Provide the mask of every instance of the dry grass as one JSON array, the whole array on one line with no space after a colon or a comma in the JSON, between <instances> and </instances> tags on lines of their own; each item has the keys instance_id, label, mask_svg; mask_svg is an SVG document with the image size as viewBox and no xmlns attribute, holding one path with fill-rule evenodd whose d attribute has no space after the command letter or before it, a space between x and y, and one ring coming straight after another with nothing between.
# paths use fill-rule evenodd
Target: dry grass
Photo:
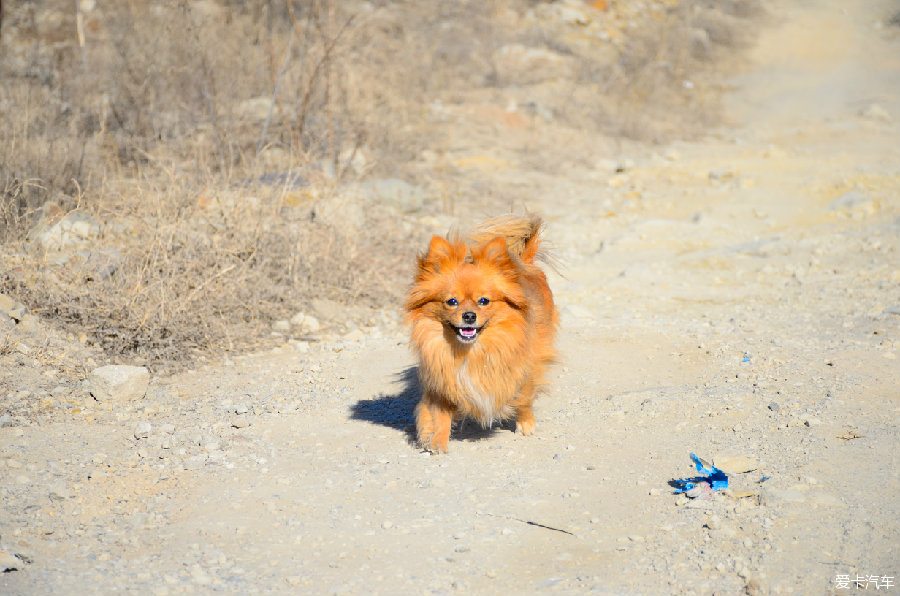
<instances>
[{"instance_id":1,"label":"dry grass","mask_svg":"<svg viewBox=\"0 0 900 596\"><path fill-rule=\"evenodd\" d=\"M361 176L417 174L404 167L436 142L424 105L441 97L463 101L470 90L518 83L499 80L490 56L506 42L527 43L572 56L578 65L564 99L555 87L544 91L558 109L561 125L652 139L686 131L698 114L710 114L709 103L682 89L683 77L707 70L717 49L733 45L734 37L691 45L691 31L721 31L740 3L719 3L720 22L702 24L703 3L636 2L634 6L652 5L653 12L610 24L622 36L612 45L570 42L561 25L508 16L544 10L543 4L522 0L446 3L372 3L325 0L193 0L107 2L40 0L3 5L0 51L0 290L26 302L32 310L85 334L110 354L156 362L188 361L198 354L245 349L267 339L272 323L308 307L313 298L323 297L375 309L393 309L405 287L410 259L424 233L389 205L368 204L365 225L358 229L310 217L315 207L343 192L343 184ZM61 252L42 250L35 240L36 226L49 226L75 211L98 223L98 234ZM439 212L447 197L434 199L428 209Z\"/></svg>"}]
</instances>

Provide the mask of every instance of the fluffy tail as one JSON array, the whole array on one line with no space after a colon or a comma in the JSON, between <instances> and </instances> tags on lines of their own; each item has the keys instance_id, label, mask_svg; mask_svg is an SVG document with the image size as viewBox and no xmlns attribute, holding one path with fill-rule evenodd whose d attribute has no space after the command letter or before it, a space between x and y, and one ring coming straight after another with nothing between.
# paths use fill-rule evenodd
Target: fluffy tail
<instances>
[{"instance_id":1,"label":"fluffy tail","mask_svg":"<svg viewBox=\"0 0 900 596\"><path fill-rule=\"evenodd\" d=\"M483 245L498 237L506 237L508 253L519 258L525 263L532 263L538 258L546 259L546 254L540 250L540 237L543 226L542 218L537 215L520 216L516 215L505 215L484 222L469 234L469 241L475 245Z\"/></svg>"}]
</instances>

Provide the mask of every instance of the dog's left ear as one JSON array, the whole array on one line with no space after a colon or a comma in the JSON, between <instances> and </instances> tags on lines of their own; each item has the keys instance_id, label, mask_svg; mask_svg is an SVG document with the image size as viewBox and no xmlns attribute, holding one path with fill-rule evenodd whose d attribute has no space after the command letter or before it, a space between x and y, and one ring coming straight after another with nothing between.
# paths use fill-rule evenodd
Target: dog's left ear
<instances>
[{"instance_id":1,"label":"dog's left ear","mask_svg":"<svg viewBox=\"0 0 900 596\"><path fill-rule=\"evenodd\" d=\"M519 283L519 273L509 253L506 238L501 236L493 239L476 252L473 256L476 263L480 262L489 263L495 266L499 269L502 282L498 288L503 296L503 300L513 307L519 309L524 309L528 308L528 302Z\"/></svg>"},{"instance_id":2,"label":"dog's left ear","mask_svg":"<svg viewBox=\"0 0 900 596\"><path fill-rule=\"evenodd\" d=\"M486 244L475 258L475 260L483 259L483 260L501 265L507 264L510 260L507 245L506 238L501 236L495 238Z\"/></svg>"}]
</instances>

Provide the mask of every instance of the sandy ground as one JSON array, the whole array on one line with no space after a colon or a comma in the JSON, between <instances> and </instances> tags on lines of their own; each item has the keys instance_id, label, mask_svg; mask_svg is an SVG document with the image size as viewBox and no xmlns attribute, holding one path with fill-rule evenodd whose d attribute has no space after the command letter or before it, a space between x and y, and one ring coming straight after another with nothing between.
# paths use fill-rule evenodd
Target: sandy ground
<instances>
[{"instance_id":1,"label":"sandy ground","mask_svg":"<svg viewBox=\"0 0 900 596\"><path fill-rule=\"evenodd\" d=\"M843 594L900 592L900 362L900 29L882 24L896 3L822 1L772 7L772 16L727 99L729 123L700 141L661 147L630 147L628 155L599 153L596 165L574 159L561 176L538 173L509 160L492 175L523 189L523 203L545 215L561 268L550 281L562 313L559 364L536 407L537 433L524 439L506 426L482 432L471 425L453 434L448 455L431 457L411 444L411 412L417 398L412 361L402 326L380 321L356 334L239 358L178 376L154 379L145 400L125 407L95 403L89 411L37 425L0 427L0 564L0 594L235 593L424 594ZM673 494L671 480L694 475L691 452L732 469L730 490L693 499ZM540 152L541 130L533 130L527 145Z\"/></svg>"}]
</instances>

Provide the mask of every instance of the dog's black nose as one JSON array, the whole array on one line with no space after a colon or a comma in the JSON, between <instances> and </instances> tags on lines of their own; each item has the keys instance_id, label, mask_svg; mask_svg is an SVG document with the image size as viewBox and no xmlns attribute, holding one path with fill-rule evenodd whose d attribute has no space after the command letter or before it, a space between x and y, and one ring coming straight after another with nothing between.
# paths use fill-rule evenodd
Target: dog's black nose
<instances>
[{"instance_id":1,"label":"dog's black nose","mask_svg":"<svg viewBox=\"0 0 900 596\"><path fill-rule=\"evenodd\" d=\"M476 313L470 311L462 314L462 320L465 324L472 325L476 324L477 317Z\"/></svg>"}]
</instances>

